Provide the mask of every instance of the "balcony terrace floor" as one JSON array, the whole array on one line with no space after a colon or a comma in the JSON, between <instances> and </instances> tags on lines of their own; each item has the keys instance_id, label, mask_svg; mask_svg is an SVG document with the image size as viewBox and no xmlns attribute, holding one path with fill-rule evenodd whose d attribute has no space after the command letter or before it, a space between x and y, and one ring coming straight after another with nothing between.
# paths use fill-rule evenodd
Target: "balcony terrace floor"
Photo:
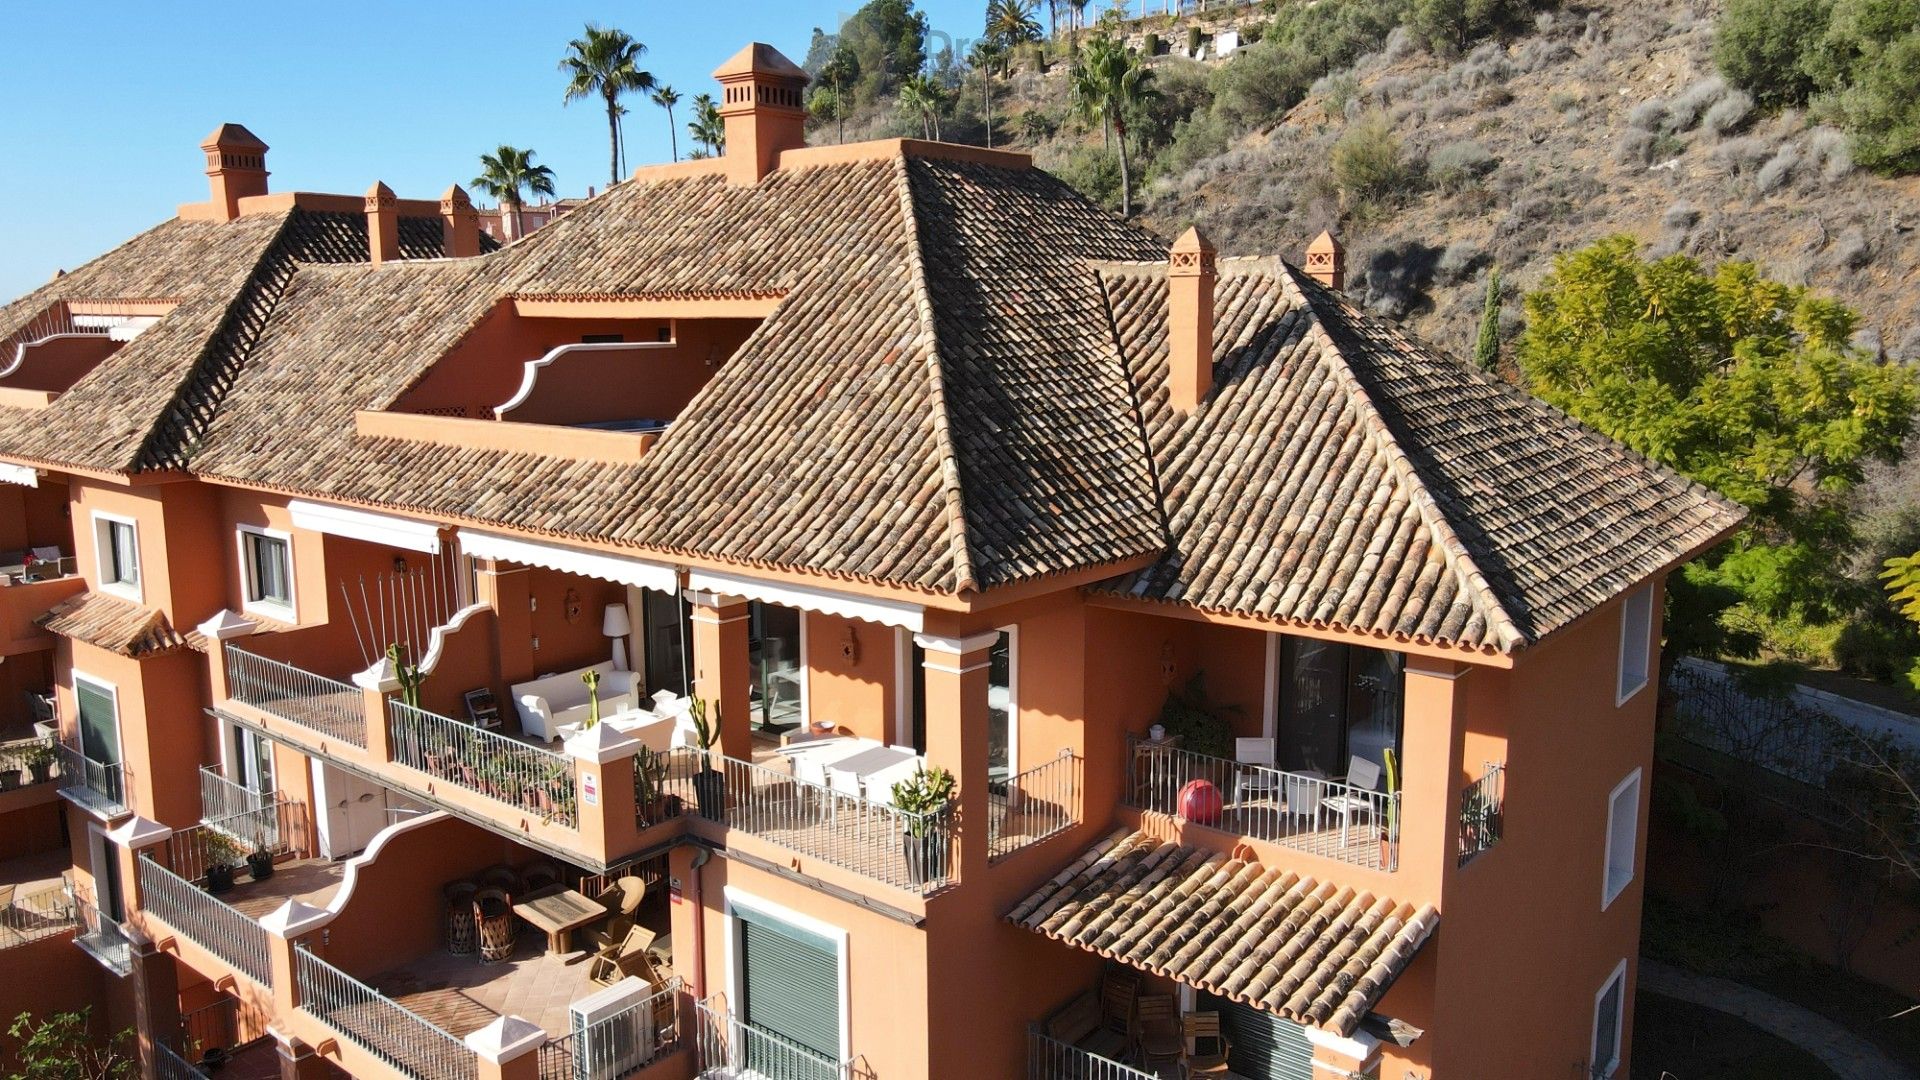
<instances>
[{"instance_id":1,"label":"balcony terrace floor","mask_svg":"<svg viewBox=\"0 0 1920 1080\"><path fill-rule=\"evenodd\" d=\"M262 882L248 880L237 883L235 888L221 897L230 907L255 920L280 908L287 900L295 899L317 908L324 908L332 899L342 882L346 863L309 857L278 863L272 876Z\"/></svg>"}]
</instances>

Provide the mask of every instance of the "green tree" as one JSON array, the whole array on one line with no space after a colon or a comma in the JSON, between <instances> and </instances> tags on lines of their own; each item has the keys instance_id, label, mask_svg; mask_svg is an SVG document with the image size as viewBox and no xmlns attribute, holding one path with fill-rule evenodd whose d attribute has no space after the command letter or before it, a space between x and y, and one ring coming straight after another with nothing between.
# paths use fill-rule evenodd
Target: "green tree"
<instances>
[{"instance_id":1,"label":"green tree","mask_svg":"<svg viewBox=\"0 0 1920 1080\"><path fill-rule=\"evenodd\" d=\"M534 164L534 151L500 145L493 154L481 154L482 171L471 181L474 187L496 200L513 214L515 237L524 236L522 213L524 193L552 197L555 192L553 172L548 166Z\"/></svg>"},{"instance_id":2,"label":"green tree","mask_svg":"<svg viewBox=\"0 0 1920 1080\"><path fill-rule=\"evenodd\" d=\"M1629 237L1613 237L1557 259L1553 274L1526 298L1527 327L1517 346L1517 360L1530 386L1544 400L1616 439L1749 507L1749 526L1708 558L1687 567L1688 588L1674 589L1674 621L1700 641L1713 638L1706 621L1727 628L1726 619L1677 607L1687 599L1712 606L1736 598L1757 619L1831 620L1854 594L1843 567L1858 542L1843 501L1870 461L1897 461L1916 409L1913 375L1848 346L1857 317L1841 304L1763 277L1752 263L1727 262L1710 272L1683 255L1647 262ZM1751 647L1751 639L1722 637L1728 649Z\"/></svg>"},{"instance_id":3,"label":"green tree","mask_svg":"<svg viewBox=\"0 0 1920 1080\"><path fill-rule=\"evenodd\" d=\"M1832 0L1729 0L1716 25L1713 55L1717 67L1729 80L1749 92L1757 103L1770 108L1804 104L1818 86L1803 64L1803 54L1824 36L1831 14Z\"/></svg>"},{"instance_id":4,"label":"green tree","mask_svg":"<svg viewBox=\"0 0 1920 1080\"><path fill-rule=\"evenodd\" d=\"M1070 74L1071 100L1075 113L1088 122L1098 122L1118 151L1120 173L1121 215L1127 218L1131 213L1131 178L1127 134L1128 117L1158 96L1151 83L1152 76L1138 53L1113 38L1102 36L1090 41Z\"/></svg>"},{"instance_id":5,"label":"green tree","mask_svg":"<svg viewBox=\"0 0 1920 1080\"><path fill-rule=\"evenodd\" d=\"M915 10L912 0L869 0L841 25L837 44L853 53L859 71L854 99L857 104L878 100L908 78L921 72L927 61L926 43L928 32L926 16Z\"/></svg>"},{"instance_id":6,"label":"green tree","mask_svg":"<svg viewBox=\"0 0 1920 1080\"><path fill-rule=\"evenodd\" d=\"M1007 50L1005 46L990 37L977 40L970 49L968 61L977 73L981 81L984 125L986 146L990 149L993 145L993 84L996 72L1006 62Z\"/></svg>"},{"instance_id":7,"label":"green tree","mask_svg":"<svg viewBox=\"0 0 1920 1080\"><path fill-rule=\"evenodd\" d=\"M710 94L703 93L694 96L693 103L694 118L687 124L690 135L699 148L689 156L696 158L716 157L724 151L725 139L725 126L717 105Z\"/></svg>"},{"instance_id":8,"label":"green tree","mask_svg":"<svg viewBox=\"0 0 1920 1080\"><path fill-rule=\"evenodd\" d=\"M946 91L931 76L920 74L911 77L901 84L898 99L900 108L921 121L924 138L935 140L940 138L940 113L946 103L947 98Z\"/></svg>"},{"instance_id":9,"label":"green tree","mask_svg":"<svg viewBox=\"0 0 1920 1080\"><path fill-rule=\"evenodd\" d=\"M1490 34L1507 31L1521 24L1537 5L1526 0L1414 0L1407 21L1409 31L1436 52L1444 54L1458 53L1478 39Z\"/></svg>"},{"instance_id":10,"label":"green tree","mask_svg":"<svg viewBox=\"0 0 1920 1080\"><path fill-rule=\"evenodd\" d=\"M1852 136L1854 160L1883 173L1902 174L1920 171L1920 0L1838 0L1821 46L1805 63L1826 90L1815 102L1816 110L1839 124Z\"/></svg>"},{"instance_id":11,"label":"green tree","mask_svg":"<svg viewBox=\"0 0 1920 1080\"><path fill-rule=\"evenodd\" d=\"M604 28L589 24L582 37L569 41L567 54L560 62L560 69L569 76L564 98L567 103L596 96L603 100L608 117L610 146L610 184L618 184L620 177L620 97L630 91L649 92L655 85L654 77L637 65L648 49L619 29Z\"/></svg>"},{"instance_id":12,"label":"green tree","mask_svg":"<svg viewBox=\"0 0 1920 1080\"><path fill-rule=\"evenodd\" d=\"M677 128L674 121L673 110L680 100L680 96L673 87L662 84L651 93L651 102L665 110L669 129L672 160L678 162L677 141Z\"/></svg>"},{"instance_id":13,"label":"green tree","mask_svg":"<svg viewBox=\"0 0 1920 1080\"><path fill-rule=\"evenodd\" d=\"M989 0L986 11L985 33L987 37L1007 50L1009 54L1024 44L1039 40L1042 35L1042 28L1034 15L1037 6L1031 0Z\"/></svg>"},{"instance_id":14,"label":"green tree","mask_svg":"<svg viewBox=\"0 0 1920 1080\"><path fill-rule=\"evenodd\" d=\"M89 1008L76 1012L57 1013L44 1022L36 1021L30 1013L19 1013L6 1032L16 1045L14 1054L16 1069L8 1080L115 1080L136 1075L138 1063L132 1045L133 1033L126 1029L104 1040L95 1038L89 1030Z\"/></svg>"},{"instance_id":15,"label":"green tree","mask_svg":"<svg viewBox=\"0 0 1920 1080\"><path fill-rule=\"evenodd\" d=\"M836 143L844 143L844 118L849 104L847 99L848 89L859 77L860 71L858 59L851 49L841 46L834 49L820 68L819 77L823 89L829 90L832 98L831 114L836 123Z\"/></svg>"},{"instance_id":16,"label":"green tree","mask_svg":"<svg viewBox=\"0 0 1920 1080\"><path fill-rule=\"evenodd\" d=\"M1498 266L1490 268L1483 305L1483 312L1475 347L1475 361L1482 370L1492 372L1497 368L1500 348L1499 326L1501 307L1501 286Z\"/></svg>"}]
</instances>

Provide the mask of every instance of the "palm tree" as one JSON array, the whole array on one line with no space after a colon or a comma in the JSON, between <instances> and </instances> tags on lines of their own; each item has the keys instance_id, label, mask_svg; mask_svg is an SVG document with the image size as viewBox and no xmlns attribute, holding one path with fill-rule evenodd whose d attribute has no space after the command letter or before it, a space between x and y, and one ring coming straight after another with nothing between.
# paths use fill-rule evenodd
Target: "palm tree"
<instances>
[{"instance_id":1,"label":"palm tree","mask_svg":"<svg viewBox=\"0 0 1920 1080\"><path fill-rule=\"evenodd\" d=\"M471 181L473 187L498 201L504 207L512 209L515 239L524 235L522 216L522 192L550 197L555 193L553 173L549 167L533 163L534 151L500 145L494 153L481 155L482 172Z\"/></svg>"},{"instance_id":2,"label":"palm tree","mask_svg":"<svg viewBox=\"0 0 1920 1080\"><path fill-rule=\"evenodd\" d=\"M1100 120L1104 132L1110 132L1112 144L1118 147L1122 193L1122 217L1129 217L1131 212L1130 171L1126 135L1127 116L1158 96L1150 84L1151 76L1137 52L1104 35L1091 41L1070 76L1071 95L1075 112L1087 121Z\"/></svg>"},{"instance_id":3,"label":"palm tree","mask_svg":"<svg viewBox=\"0 0 1920 1080\"><path fill-rule=\"evenodd\" d=\"M570 76L564 97L567 103L597 95L605 102L609 126L610 148L610 184L618 184L620 177L619 97L629 91L649 91L655 86L654 76L637 66L647 47L620 30L587 24L584 36L568 42L568 53L558 66Z\"/></svg>"},{"instance_id":4,"label":"palm tree","mask_svg":"<svg viewBox=\"0 0 1920 1080\"><path fill-rule=\"evenodd\" d=\"M902 109L918 116L922 123L924 137L937 141L940 137L939 111L945 102L946 95L944 89L930 76L920 72L902 82L899 93L899 104Z\"/></svg>"},{"instance_id":5,"label":"palm tree","mask_svg":"<svg viewBox=\"0 0 1920 1080\"><path fill-rule=\"evenodd\" d=\"M725 138L724 122L711 95L703 92L693 99L694 118L688 125L690 135L700 147L692 156L702 158L716 156L724 152Z\"/></svg>"},{"instance_id":6,"label":"palm tree","mask_svg":"<svg viewBox=\"0 0 1920 1080\"><path fill-rule=\"evenodd\" d=\"M859 62L852 50L843 45L835 50L820 72L820 79L832 89L837 143L844 142L844 118L847 103L845 98L846 86L859 77Z\"/></svg>"},{"instance_id":7,"label":"palm tree","mask_svg":"<svg viewBox=\"0 0 1920 1080\"><path fill-rule=\"evenodd\" d=\"M678 93L669 85L663 84L653 91L651 97L652 102L666 111L669 126L670 144L673 161L677 162L677 130L674 123L673 110L680 100Z\"/></svg>"},{"instance_id":8,"label":"palm tree","mask_svg":"<svg viewBox=\"0 0 1920 1080\"><path fill-rule=\"evenodd\" d=\"M1042 28L1034 15L1036 8L1035 0L989 0L986 12L985 35L1010 51L1024 43L1039 40L1042 35Z\"/></svg>"},{"instance_id":9,"label":"palm tree","mask_svg":"<svg viewBox=\"0 0 1920 1080\"><path fill-rule=\"evenodd\" d=\"M980 73L982 84L987 148L991 149L993 145L993 116L992 111L993 81L996 71L1005 61L1007 51L1005 46L989 37L976 41L970 50L969 63Z\"/></svg>"}]
</instances>

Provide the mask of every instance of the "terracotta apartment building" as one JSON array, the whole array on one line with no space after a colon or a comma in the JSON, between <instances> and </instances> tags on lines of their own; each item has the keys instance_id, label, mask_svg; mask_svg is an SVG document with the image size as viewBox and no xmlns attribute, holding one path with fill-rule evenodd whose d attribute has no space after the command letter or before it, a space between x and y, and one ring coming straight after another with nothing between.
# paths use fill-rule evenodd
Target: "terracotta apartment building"
<instances>
[{"instance_id":1,"label":"terracotta apartment building","mask_svg":"<svg viewBox=\"0 0 1920 1080\"><path fill-rule=\"evenodd\" d=\"M1169 243L1088 203L1019 154L908 140L806 148L799 69L760 44L721 67L727 154L647 169L505 248L491 243L459 188L434 201L270 191L262 141L228 124L206 142L210 198L0 310L0 553L18 553L0 596L0 715L30 732L1 805L18 887L0 930L7 1011L92 1000L103 1026L135 1028L146 1074L184 1078L207 1055L282 1077L989 1077L1556 1078L1626 1075L1664 578L1739 524L1741 510L1349 304L1338 245L1323 237L1304 262L1220 255L1195 231Z\"/></svg>"}]
</instances>

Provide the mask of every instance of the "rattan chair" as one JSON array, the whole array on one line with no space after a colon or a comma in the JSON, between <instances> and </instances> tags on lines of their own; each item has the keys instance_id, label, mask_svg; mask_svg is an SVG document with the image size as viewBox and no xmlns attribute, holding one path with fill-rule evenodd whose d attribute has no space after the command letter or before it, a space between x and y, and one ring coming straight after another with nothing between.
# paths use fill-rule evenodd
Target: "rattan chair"
<instances>
[{"instance_id":1,"label":"rattan chair","mask_svg":"<svg viewBox=\"0 0 1920 1080\"><path fill-rule=\"evenodd\" d=\"M477 928L480 958L483 963L495 963L510 959L514 950L518 922L513 915L510 895L505 889L489 885L476 890L472 905Z\"/></svg>"},{"instance_id":2,"label":"rattan chair","mask_svg":"<svg viewBox=\"0 0 1920 1080\"><path fill-rule=\"evenodd\" d=\"M561 872L556 864L548 860L536 860L523 867L519 873L526 894L532 895L559 886L562 881Z\"/></svg>"},{"instance_id":3,"label":"rattan chair","mask_svg":"<svg viewBox=\"0 0 1920 1080\"><path fill-rule=\"evenodd\" d=\"M445 940L447 951L453 955L471 955L478 947L475 916L474 897L478 887L472 881L460 880L447 883L443 888L443 895L446 899Z\"/></svg>"}]
</instances>

